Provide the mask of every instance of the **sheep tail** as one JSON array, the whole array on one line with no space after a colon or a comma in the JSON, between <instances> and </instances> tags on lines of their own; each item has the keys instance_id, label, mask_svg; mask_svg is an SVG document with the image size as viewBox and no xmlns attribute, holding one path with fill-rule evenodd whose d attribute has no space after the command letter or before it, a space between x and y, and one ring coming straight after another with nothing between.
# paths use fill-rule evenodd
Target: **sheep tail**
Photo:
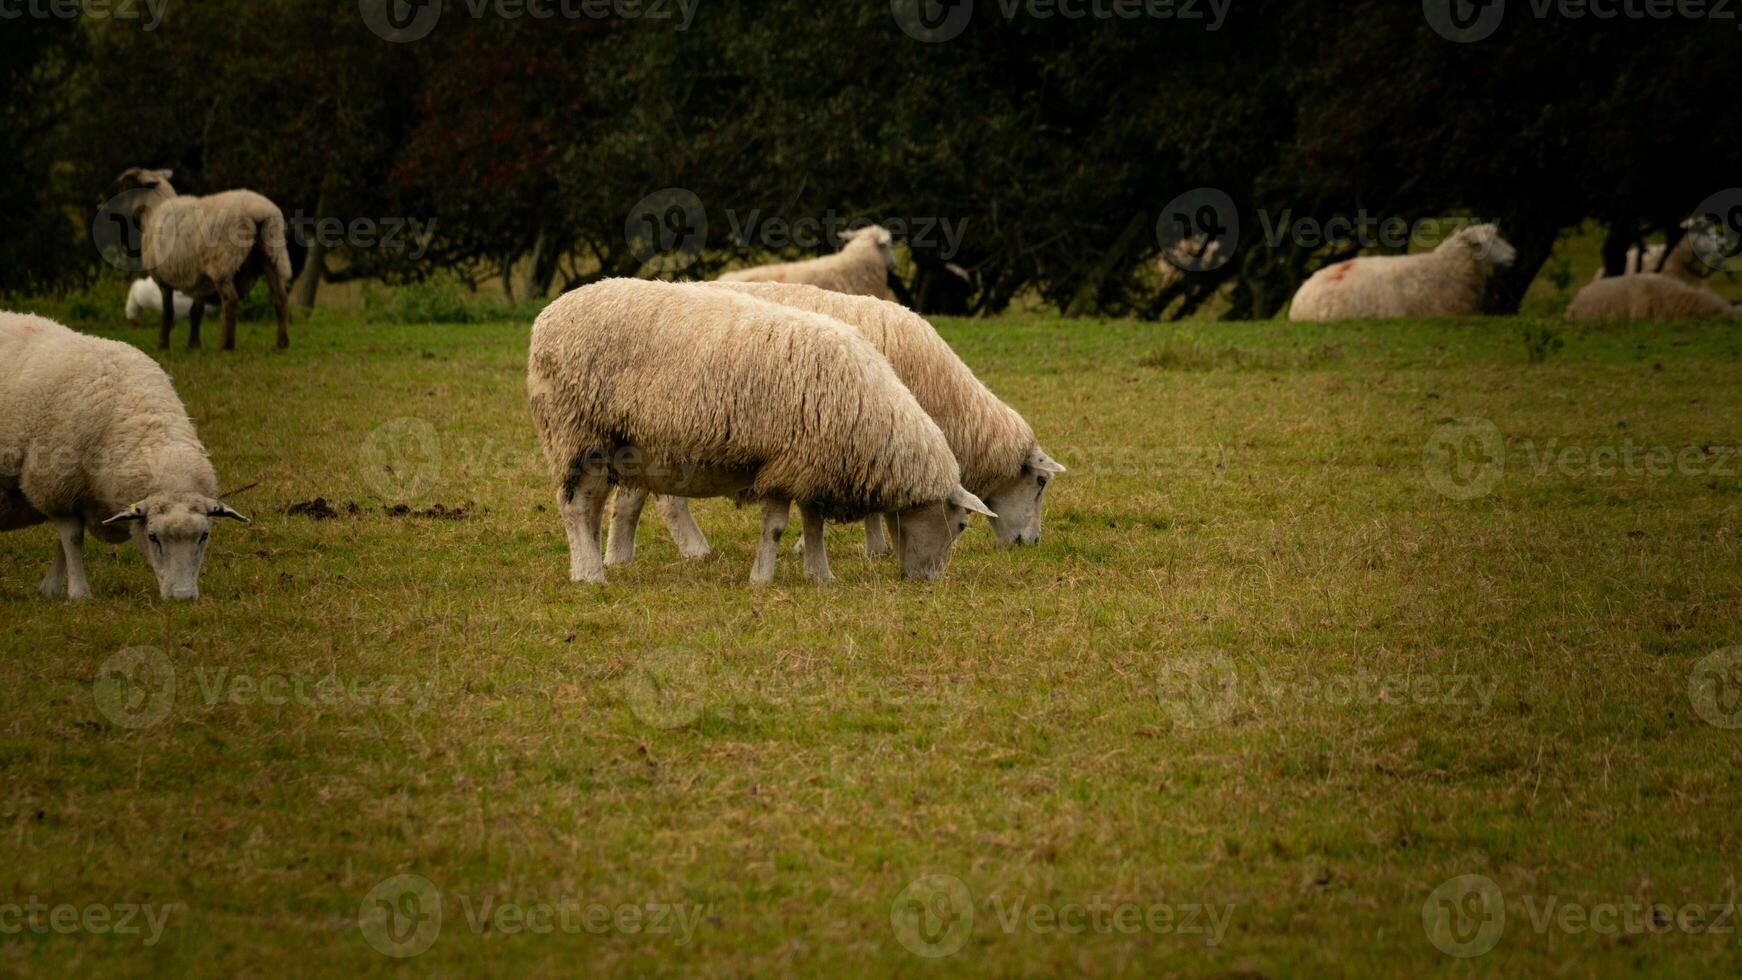
<instances>
[{"instance_id":1,"label":"sheep tail","mask_svg":"<svg viewBox=\"0 0 1742 980\"><path fill-rule=\"evenodd\" d=\"M289 283L292 277L292 267L286 241L286 223L281 213L274 213L257 221L257 242L262 252L276 267L282 282Z\"/></svg>"}]
</instances>

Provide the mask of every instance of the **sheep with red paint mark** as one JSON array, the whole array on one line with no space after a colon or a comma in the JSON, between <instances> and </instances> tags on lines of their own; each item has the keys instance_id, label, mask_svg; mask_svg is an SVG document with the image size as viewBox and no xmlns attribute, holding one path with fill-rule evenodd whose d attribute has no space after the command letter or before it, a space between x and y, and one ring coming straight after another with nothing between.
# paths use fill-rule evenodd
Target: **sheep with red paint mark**
<instances>
[{"instance_id":1,"label":"sheep with red paint mark","mask_svg":"<svg viewBox=\"0 0 1742 980\"><path fill-rule=\"evenodd\" d=\"M1368 318L1468 315L1483 313L1483 299L1492 278L1515 261L1516 250L1502 238L1494 224L1482 224L1460 230L1432 252L1405 256L1363 256L1320 269L1299 288L1290 307L1291 321L1327 321Z\"/></svg>"}]
</instances>

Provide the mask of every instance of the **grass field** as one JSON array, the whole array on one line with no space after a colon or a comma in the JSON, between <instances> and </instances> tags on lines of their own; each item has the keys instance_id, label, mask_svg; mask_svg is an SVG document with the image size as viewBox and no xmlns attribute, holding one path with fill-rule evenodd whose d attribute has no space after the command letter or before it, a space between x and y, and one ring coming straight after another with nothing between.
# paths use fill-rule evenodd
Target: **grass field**
<instances>
[{"instance_id":1,"label":"grass field","mask_svg":"<svg viewBox=\"0 0 1742 980\"><path fill-rule=\"evenodd\" d=\"M29 974L340 974L493 972L922 975L1732 975L1742 969L1737 920L1742 744L1742 339L1722 324L1570 326L1551 319L1330 325L1071 323L1044 317L941 323L960 355L1031 421L1069 473L1054 485L1041 545L1003 554L974 526L939 585L905 584L847 528L832 531L834 587L809 587L788 555L772 589L746 587L756 519L715 501L695 508L717 553L683 562L650 510L637 561L600 590L573 586L522 394L526 323L401 328L319 313L278 354L264 325L246 325L238 353L171 351L166 362L221 472L254 524L218 528L197 605L163 605L139 554L90 546L94 601L77 607L36 597L54 537L42 528L0 536L0 970Z\"/></svg>"}]
</instances>

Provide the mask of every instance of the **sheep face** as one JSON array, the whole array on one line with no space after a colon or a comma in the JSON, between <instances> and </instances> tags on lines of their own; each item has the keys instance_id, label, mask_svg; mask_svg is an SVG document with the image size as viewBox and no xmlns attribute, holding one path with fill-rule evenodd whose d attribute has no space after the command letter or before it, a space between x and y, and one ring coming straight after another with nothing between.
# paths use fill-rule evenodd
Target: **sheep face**
<instances>
[{"instance_id":1,"label":"sheep face","mask_svg":"<svg viewBox=\"0 0 1742 980\"><path fill-rule=\"evenodd\" d=\"M162 598L169 600L193 600L199 597L198 578L209 541L211 521L220 518L248 520L219 501L194 493L154 494L102 523L108 526L128 524L135 543L146 557L157 578Z\"/></svg>"},{"instance_id":2,"label":"sheep face","mask_svg":"<svg viewBox=\"0 0 1742 980\"><path fill-rule=\"evenodd\" d=\"M1516 260L1516 250L1499 235L1497 227L1491 223L1467 228L1457 233L1448 243L1455 242L1468 250L1475 261L1485 270L1509 266Z\"/></svg>"},{"instance_id":3,"label":"sheep face","mask_svg":"<svg viewBox=\"0 0 1742 980\"><path fill-rule=\"evenodd\" d=\"M845 242L867 241L875 247L882 258L885 268L892 268L894 264L893 241L891 233L880 226L873 225L861 229L844 232L841 236Z\"/></svg>"},{"instance_id":4,"label":"sheep face","mask_svg":"<svg viewBox=\"0 0 1742 980\"><path fill-rule=\"evenodd\" d=\"M162 199L176 196L176 192L169 182L174 172L170 170L152 170L141 168L131 168L120 175L108 191L108 198L112 200L131 191L141 192L130 198L132 217L137 219L141 211Z\"/></svg>"},{"instance_id":5,"label":"sheep face","mask_svg":"<svg viewBox=\"0 0 1742 980\"><path fill-rule=\"evenodd\" d=\"M998 548L1038 544L1041 534L1043 502L1046 489L1056 475L1065 472L1065 467L1054 461L1037 446L1032 448L1018 475L988 495L985 503L997 513L990 521Z\"/></svg>"},{"instance_id":6,"label":"sheep face","mask_svg":"<svg viewBox=\"0 0 1742 980\"><path fill-rule=\"evenodd\" d=\"M931 581L942 575L955 540L966 529L970 513L979 513L993 519L997 516L978 498L959 486L948 498L897 512L893 526L895 548L900 559L904 578Z\"/></svg>"}]
</instances>

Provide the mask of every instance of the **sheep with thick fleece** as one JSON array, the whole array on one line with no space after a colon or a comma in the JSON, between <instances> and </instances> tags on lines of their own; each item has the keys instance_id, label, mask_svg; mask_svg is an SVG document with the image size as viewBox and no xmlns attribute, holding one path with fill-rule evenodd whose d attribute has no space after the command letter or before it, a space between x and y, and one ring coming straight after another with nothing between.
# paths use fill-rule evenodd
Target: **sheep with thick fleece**
<instances>
[{"instance_id":1,"label":"sheep with thick fleece","mask_svg":"<svg viewBox=\"0 0 1742 980\"><path fill-rule=\"evenodd\" d=\"M204 302L215 300L222 303L224 318L223 350L234 350L239 303L260 277L267 281L277 317L277 347L289 347L287 289L292 270L286 243L286 222L280 209L267 198L251 191L235 190L202 197L179 196L169 182L172 171L133 168L120 175L110 196L125 203L141 232L142 265L166 296L177 289L197 301L189 310L189 347L199 347ZM158 347L167 349L175 315L174 305L164 302Z\"/></svg>"},{"instance_id":2,"label":"sheep with thick fleece","mask_svg":"<svg viewBox=\"0 0 1742 980\"><path fill-rule=\"evenodd\" d=\"M998 515L990 521L999 546L1037 543L1040 536L1042 498L1049 481L1066 470L1043 452L1029 423L982 384L925 318L893 302L826 291L812 286L781 283L719 283L709 288L735 291L839 320L856 330L887 358L899 378L943 432L961 468L963 485ZM624 491L616 500L607 553L608 565L632 560L635 528L646 495ZM682 500L660 499L660 510L682 553L692 557L707 553L707 543ZM886 554L887 546L876 514L866 518L867 553Z\"/></svg>"},{"instance_id":3,"label":"sheep with thick fleece","mask_svg":"<svg viewBox=\"0 0 1742 980\"><path fill-rule=\"evenodd\" d=\"M1494 224L1484 224L1463 228L1429 253L1404 256L1362 256L1320 269L1299 288L1290 307L1291 321L1327 321L1362 318L1463 315L1482 313L1485 290L1497 270L1514 262L1516 251L1500 237Z\"/></svg>"},{"instance_id":4,"label":"sheep with thick fleece","mask_svg":"<svg viewBox=\"0 0 1742 980\"><path fill-rule=\"evenodd\" d=\"M1566 320L1631 319L1670 319L1742 315L1742 310L1709 289L1656 273L1637 273L1632 275L1604 278L1588 284L1575 296L1565 313Z\"/></svg>"},{"instance_id":5,"label":"sheep with thick fleece","mask_svg":"<svg viewBox=\"0 0 1742 980\"><path fill-rule=\"evenodd\" d=\"M90 598L82 548L87 530L106 543L119 543L131 536L156 574L161 595L167 599L197 599L199 575L213 518L245 519L221 502L213 468L171 381L155 361L130 345L82 335L48 319L0 312L0 401L0 532L52 522L60 536L56 556L40 591L48 597Z\"/></svg>"},{"instance_id":6,"label":"sheep with thick fleece","mask_svg":"<svg viewBox=\"0 0 1742 980\"><path fill-rule=\"evenodd\" d=\"M758 585L772 580L778 543L794 500L803 516L806 575L814 581L830 580L822 536L824 519L853 520L873 512L896 512L904 530L897 543L906 577L929 579L939 577L968 512L992 513L961 486L959 468L942 433L870 343L840 321L706 285L611 279L564 294L542 312L532 327L528 388L534 419L558 489L558 504L569 537L571 580L603 582L599 522L612 485L683 497L723 496L762 501L763 530L750 580Z\"/></svg>"},{"instance_id":7,"label":"sheep with thick fleece","mask_svg":"<svg viewBox=\"0 0 1742 980\"><path fill-rule=\"evenodd\" d=\"M125 305L126 318L131 326L139 327L141 311L149 311L161 314L163 309L163 292L157 284L148 279L138 279L131 285ZM184 293L172 292L175 313L177 317L184 317L190 314L194 301Z\"/></svg>"},{"instance_id":8,"label":"sheep with thick fleece","mask_svg":"<svg viewBox=\"0 0 1742 980\"><path fill-rule=\"evenodd\" d=\"M892 299L888 284L888 273L894 263L891 234L884 228L874 225L841 233L846 244L835 254L805 261L759 266L727 273L718 278L720 282L779 282L805 284L840 293Z\"/></svg>"}]
</instances>

